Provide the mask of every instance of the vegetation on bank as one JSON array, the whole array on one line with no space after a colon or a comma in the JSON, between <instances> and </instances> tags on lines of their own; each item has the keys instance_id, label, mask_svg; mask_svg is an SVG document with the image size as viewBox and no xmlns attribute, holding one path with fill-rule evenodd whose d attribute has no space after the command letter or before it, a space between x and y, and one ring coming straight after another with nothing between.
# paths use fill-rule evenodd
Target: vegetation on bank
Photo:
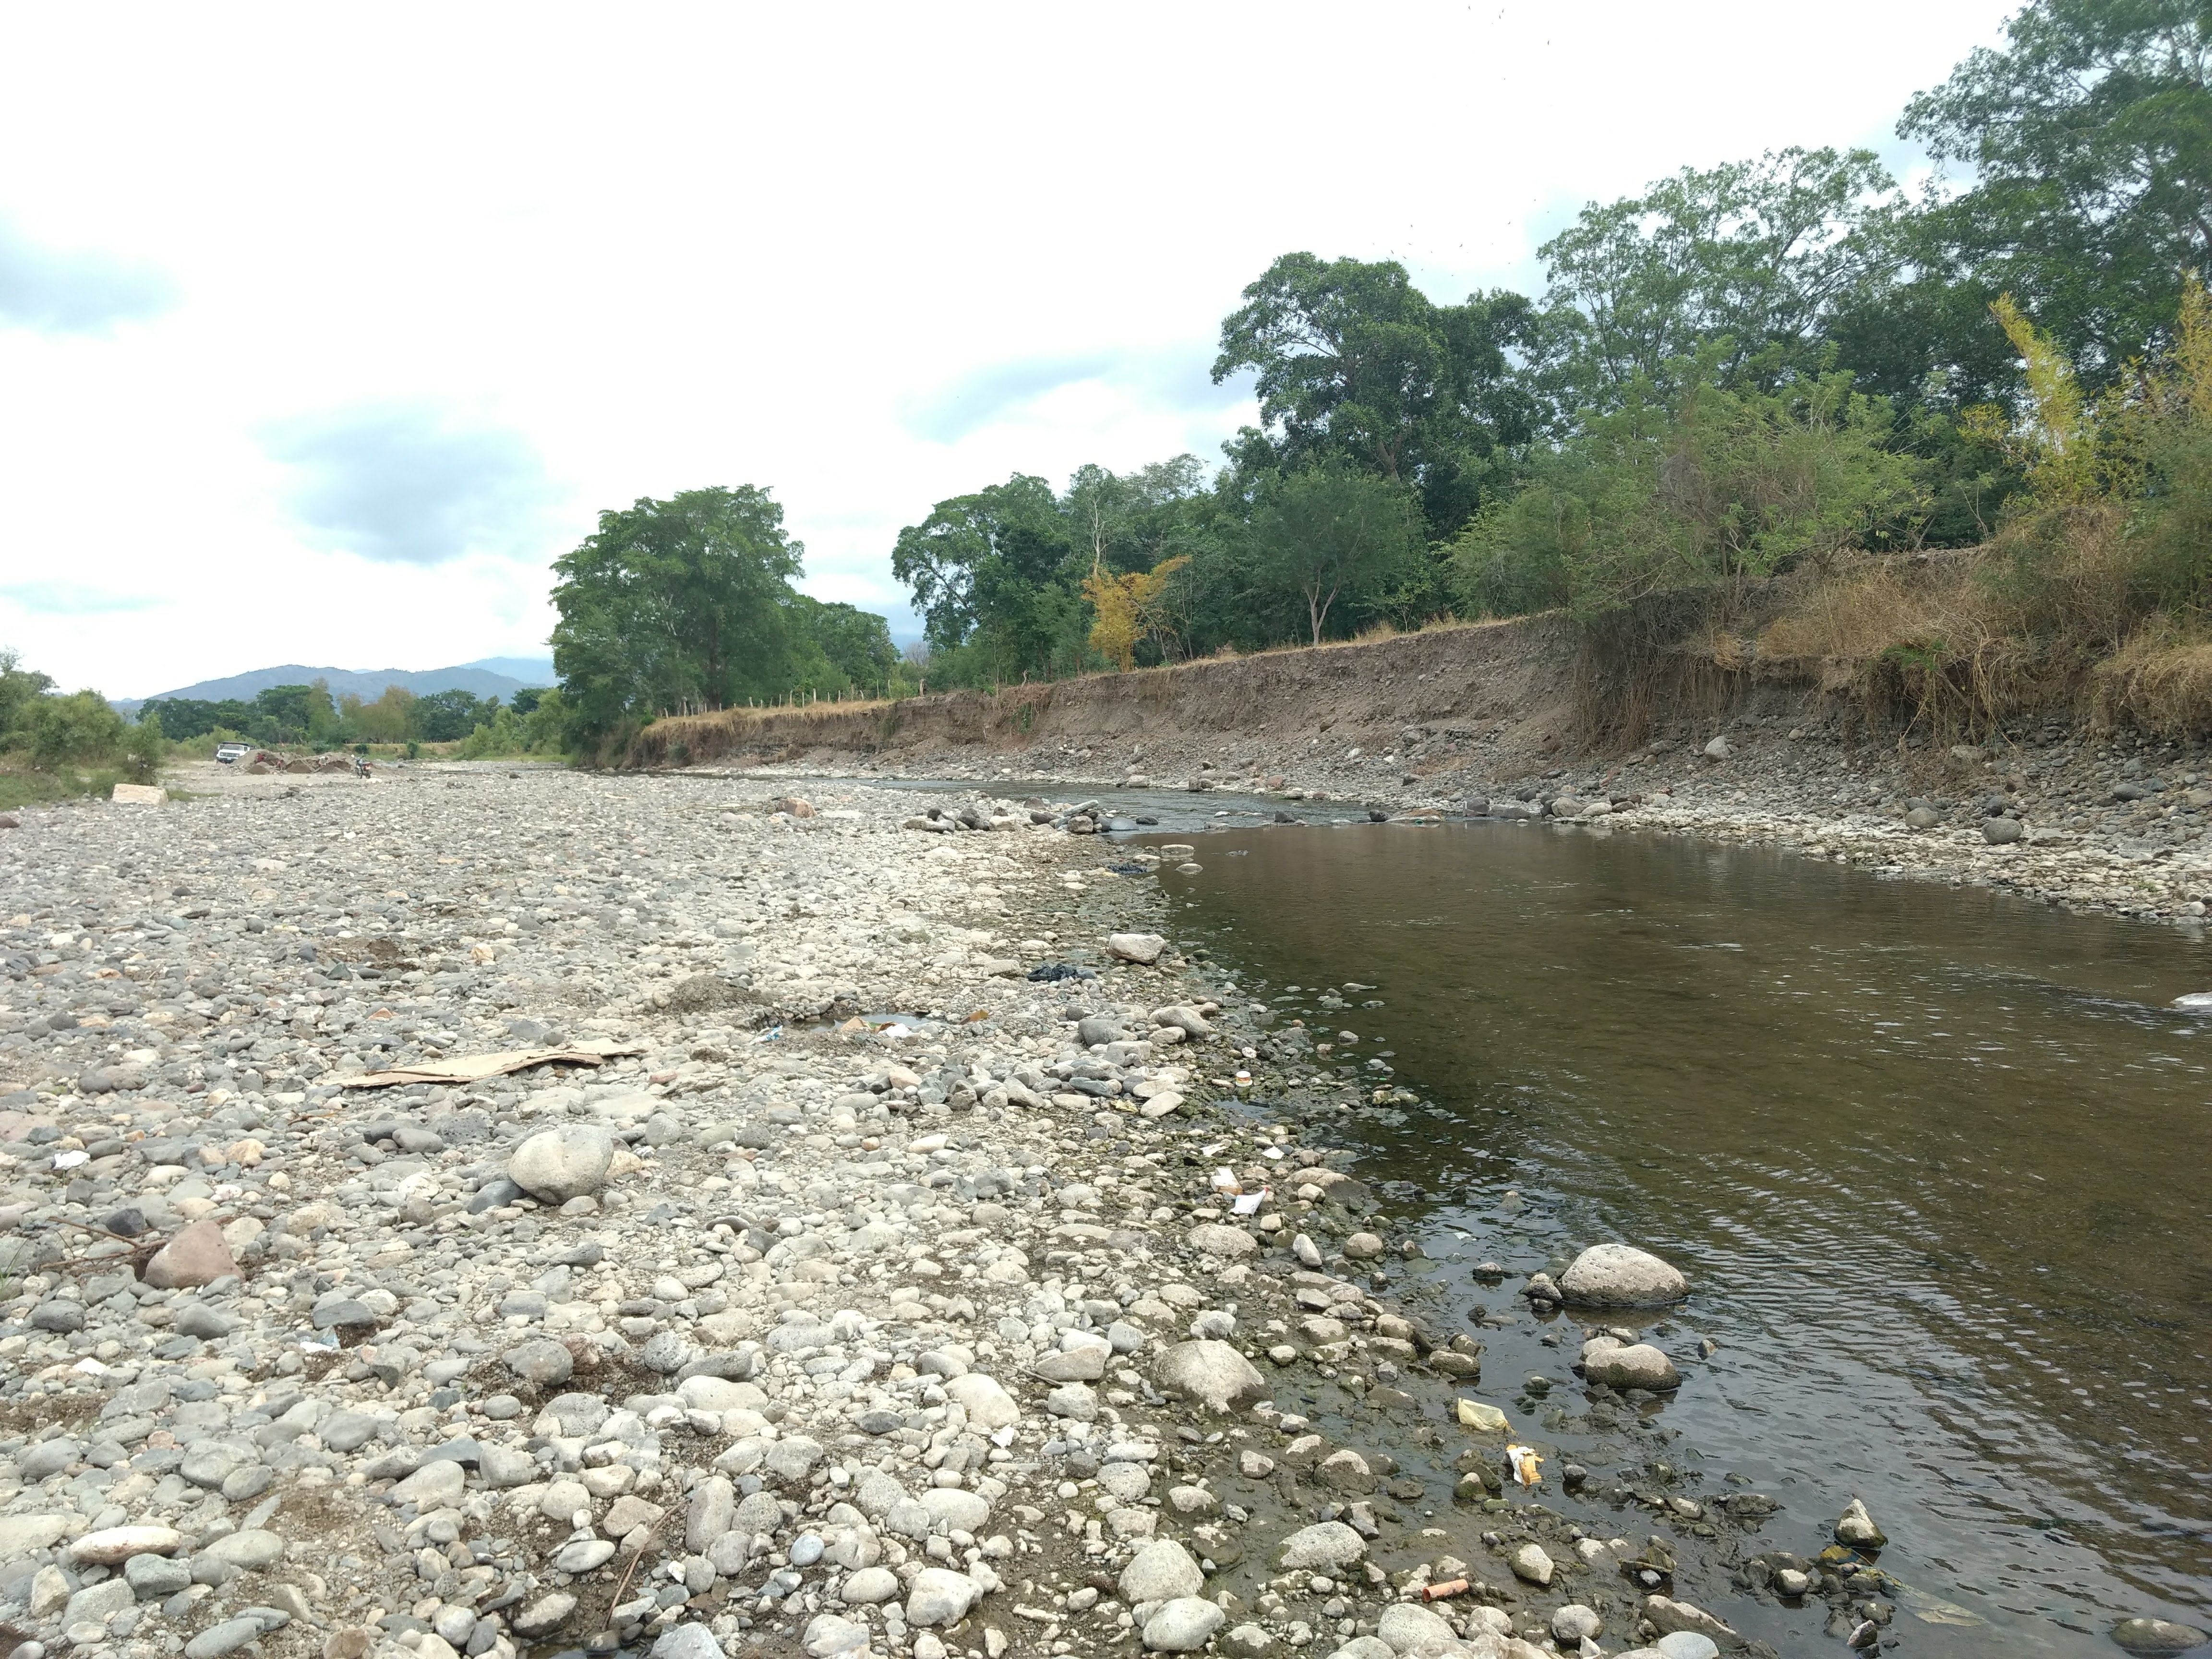
<instances>
[{"instance_id":1,"label":"vegetation on bank","mask_svg":"<svg viewBox=\"0 0 2212 1659\"><path fill-rule=\"evenodd\" d=\"M2212 532L2198 498L2207 418L2197 378L2212 168L2212 15L2179 0L2037 0L1901 116L1899 132L1970 173L1963 185L1904 191L1869 152L1795 149L1659 179L1639 197L1589 207L1543 247L1544 291L1434 301L1395 263L1284 254L1222 322L1213 378L1253 374L1261 413L1212 471L1188 454L1123 473L1086 465L1061 488L1024 474L945 500L896 538L892 564L927 627L911 684L983 688L1557 607L1576 621L1607 684L1643 669L1733 673L1766 663L1948 726L1987 725L2055 696L2154 724L2212 720L2212 632L2203 621ZM752 489L639 503L567 560L556 658L586 742L632 731L653 715L812 694L779 511ZM893 691L906 680L838 667L838 690Z\"/></svg>"}]
</instances>

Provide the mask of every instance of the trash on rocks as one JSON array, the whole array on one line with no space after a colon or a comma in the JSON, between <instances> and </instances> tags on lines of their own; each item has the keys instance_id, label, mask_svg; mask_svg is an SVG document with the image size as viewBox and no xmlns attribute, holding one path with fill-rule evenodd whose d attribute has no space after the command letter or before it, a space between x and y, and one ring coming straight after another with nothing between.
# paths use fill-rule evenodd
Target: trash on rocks
<instances>
[{"instance_id":1,"label":"trash on rocks","mask_svg":"<svg viewBox=\"0 0 2212 1659\"><path fill-rule=\"evenodd\" d=\"M1447 1581L1424 1586L1420 1594L1424 1601L1433 1601L1449 1598L1466 1594L1471 1586L1466 1577L1456 1577Z\"/></svg>"},{"instance_id":2,"label":"trash on rocks","mask_svg":"<svg viewBox=\"0 0 2212 1659\"><path fill-rule=\"evenodd\" d=\"M1532 1448L1523 1445L1508 1445L1506 1451L1516 1482L1525 1487L1533 1487L1540 1484L1541 1480L1540 1464L1543 1460Z\"/></svg>"},{"instance_id":3,"label":"trash on rocks","mask_svg":"<svg viewBox=\"0 0 2212 1659\"><path fill-rule=\"evenodd\" d=\"M1232 1213L1241 1217L1256 1213L1263 1204L1272 1196L1272 1189L1263 1186L1257 1193L1240 1194L1233 1199L1231 1206Z\"/></svg>"},{"instance_id":4,"label":"trash on rocks","mask_svg":"<svg viewBox=\"0 0 2212 1659\"><path fill-rule=\"evenodd\" d=\"M1463 1426L1486 1432L1506 1432L1510 1427L1510 1419L1501 1409L1486 1403L1462 1397L1455 1401L1455 1414L1458 1421Z\"/></svg>"},{"instance_id":5,"label":"trash on rocks","mask_svg":"<svg viewBox=\"0 0 2212 1659\"><path fill-rule=\"evenodd\" d=\"M402 1068L338 1078L341 1087L366 1088L419 1084L447 1085L473 1083L547 1064L558 1063L596 1066L611 1058L642 1054L642 1048L607 1039L593 1039L566 1046L468 1056L455 1060L425 1062Z\"/></svg>"}]
</instances>

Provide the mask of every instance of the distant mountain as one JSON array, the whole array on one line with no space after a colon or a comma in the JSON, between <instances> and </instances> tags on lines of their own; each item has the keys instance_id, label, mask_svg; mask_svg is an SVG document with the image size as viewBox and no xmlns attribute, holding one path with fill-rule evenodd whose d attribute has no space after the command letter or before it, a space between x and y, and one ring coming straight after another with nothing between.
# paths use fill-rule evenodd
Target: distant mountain
<instances>
[{"instance_id":1,"label":"distant mountain","mask_svg":"<svg viewBox=\"0 0 2212 1659\"><path fill-rule=\"evenodd\" d=\"M351 691L371 702L393 684L418 695L458 688L480 697L511 698L515 691L557 683L550 659L496 657L430 671L358 671L291 665L267 667L156 694L159 698L185 698L218 702L229 698L250 700L260 691L278 685L311 684L319 678L326 682L334 698ZM112 700L114 707L130 715L150 698Z\"/></svg>"}]
</instances>

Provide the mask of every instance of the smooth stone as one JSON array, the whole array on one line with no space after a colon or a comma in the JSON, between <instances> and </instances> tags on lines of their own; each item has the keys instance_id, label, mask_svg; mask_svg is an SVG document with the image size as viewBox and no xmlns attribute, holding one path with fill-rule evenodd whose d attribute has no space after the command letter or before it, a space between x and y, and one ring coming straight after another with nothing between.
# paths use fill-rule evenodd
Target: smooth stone
<instances>
[{"instance_id":1,"label":"smooth stone","mask_svg":"<svg viewBox=\"0 0 2212 1659\"><path fill-rule=\"evenodd\" d=\"M1630 1246L1614 1243L1595 1246L1583 1251L1560 1277L1558 1287L1570 1306L1654 1308L1670 1305L1687 1296L1688 1285L1681 1273L1661 1258Z\"/></svg>"},{"instance_id":2,"label":"smooth stone","mask_svg":"<svg viewBox=\"0 0 2212 1659\"><path fill-rule=\"evenodd\" d=\"M548 1203L563 1204L574 1197L596 1194L605 1185L616 1148L615 1138L608 1128L594 1124L572 1123L538 1132L520 1142L509 1159L506 1175L526 1192Z\"/></svg>"},{"instance_id":3,"label":"smooth stone","mask_svg":"<svg viewBox=\"0 0 2212 1659\"><path fill-rule=\"evenodd\" d=\"M1194 1595L1170 1599L1160 1605L1143 1624L1142 1643L1148 1650L1176 1653L1194 1652L1201 1648L1226 1621L1225 1612L1213 1602Z\"/></svg>"},{"instance_id":4,"label":"smooth stone","mask_svg":"<svg viewBox=\"0 0 2212 1659\"><path fill-rule=\"evenodd\" d=\"M240 1616L218 1623L193 1638L184 1648L185 1659L218 1659L258 1639L266 1631L262 1620L250 1616Z\"/></svg>"},{"instance_id":5,"label":"smooth stone","mask_svg":"<svg viewBox=\"0 0 2212 1659\"><path fill-rule=\"evenodd\" d=\"M1678 1631L1662 1637L1652 1645L1651 1651L1665 1659L1718 1659L1721 1650L1718 1644L1711 1638L1698 1632Z\"/></svg>"},{"instance_id":6,"label":"smooth stone","mask_svg":"<svg viewBox=\"0 0 2212 1659\"><path fill-rule=\"evenodd\" d=\"M1226 1343L1211 1340L1191 1340L1172 1345L1162 1353L1153 1366L1154 1381L1163 1393L1197 1402L1216 1412L1226 1412L1237 1406L1251 1404L1268 1398L1269 1386L1242 1353Z\"/></svg>"},{"instance_id":7,"label":"smooth stone","mask_svg":"<svg viewBox=\"0 0 2212 1659\"><path fill-rule=\"evenodd\" d=\"M1667 1355L1656 1346L1646 1344L1624 1345L1611 1338L1600 1338L1585 1346L1582 1359L1588 1381L1620 1389L1640 1388L1656 1393L1671 1391L1681 1386L1681 1375Z\"/></svg>"},{"instance_id":8,"label":"smooth stone","mask_svg":"<svg viewBox=\"0 0 2212 1659\"><path fill-rule=\"evenodd\" d=\"M1330 1521L1310 1525L1289 1535L1280 1545L1277 1565L1283 1571L1341 1567L1360 1559L1366 1553L1367 1544L1357 1531L1342 1522Z\"/></svg>"},{"instance_id":9,"label":"smooth stone","mask_svg":"<svg viewBox=\"0 0 2212 1659\"><path fill-rule=\"evenodd\" d=\"M1203 1224L1192 1229L1186 1237L1189 1246L1202 1255L1230 1261L1255 1254L1259 1248L1257 1239L1245 1229L1218 1224Z\"/></svg>"},{"instance_id":10,"label":"smooth stone","mask_svg":"<svg viewBox=\"0 0 2212 1659\"><path fill-rule=\"evenodd\" d=\"M1433 1659L1459 1640L1450 1625L1435 1611L1416 1603L1399 1602L1386 1607L1377 1624L1376 1635L1398 1656L1420 1656L1422 1659Z\"/></svg>"},{"instance_id":11,"label":"smooth stone","mask_svg":"<svg viewBox=\"0 0 2212 1659\"><path fill-rule=\"evenodd\" d=\"M966 1574L943 1568L931 1567L919 1571L909 1589L905 1608L906 1623L916 1626L950 1625L963 1618L981 1594L981 1586Z\"/></svg>"},{"instance_id":12,"label":"smooth stone","mask_svg":"<svg viewBox=\"0 0 2212 1659\"><path fill-rule=\"evenodd\" d=\"M466 1471L459 1462L443 1461L426 1464L393 1486L391 1495L396 1502L414 1504L419 1511L456 1506L460 1502L465 1490Z\"/></svg>"},{"instance_id":13,"label":"smooth stone","mask_svg":"<svg viewBox=\"0 0 2212 1659\"><path fill-rule=\"evenodd\" d=\"M1020 1407L994 1378L975 1371L947 1379L942 1385L946 1396L965 1407L971 1425L988 1432L1018 1423L1021 1417Z\"/></svg>"},{"instance_id":14,"label":"smooth stone","mask_svg":"<svg viewBox=\"0 0 2212 1659\"><path fill-rule=\"evenodd\" d=\"M861 1569L848 1575L840 1587L840 1597L849 1605L876 1605L892 1599L899 1592L896 1574L888 1568L876 1566Z\"/></svg>"},{"instance_id":15,"label":"smooth stone","mask_svg":"<svg viewBox=\"0 0 2212 1659\"><path fill-rule=\"evenodd\" d=\"M1117 1583L1123 1601L1130 1606L1197 1595L1203 1587L1205 1578L1197 1561L1182 1544L1172 1540L1154 1539L1141 1545L1120 1574Z\"/></svg>"},{"instance_id":16,"label":"smooth stone","mask_svg":"<svg viewBox=\"0 0 2212 1659\"><path fill-rule=\"evenodd\" d=\"M70 1544L68 1553L72 1562L80 1565L116 1565L140 1555L173 1555L186 1540L181 1533L166 1527L143 1525L106 1528L85 1534Z\"/></svg>"},{"instance_id":17,"label":"smooth stone","mask_svg":"<svg viewBox=\"0 0 2212 1659\"><path fill-rule=\"evenodd\" d=\"M192 1223L166 1244L148 1262L143 1276L143 1283L156 1289L179 1289L205 1285L224 1277L236 1274L239 1270L220 1226L212 1218Z\"/></svg>"},{"instance_id":18,"label":"smooth stone","mask_svg":"<svg viewBox=\"0 0 2212 1659\"><path fill-rule=\"evenodd\" d=\"M1147 933L1115 933L1109 936L1107 942L1109 953L1121 959L1143 965L1153 965L1167 948L1167 940L1160 935Z\"/></svg>"},{"instance_id":19,"label":"smooth stone","mask_svg":"<svg viewBox=\"0 0 2212 1659\"><path fill-rule=\"evenodd\" d=\"M657 1638L649 1650L652 1659L723 1659L723 1649L708 1626L694 1622L684 1622L673 1626Z\"/></svg>"},{"instance_id":20,"label":"smooth stone","mask_svg":"<svg viewBox=\"0 0 2212 1659\"><path fill-rule=\"evenodd\" d=\"M2136 1617L2119 1622L2112 1632L2112 1641L2133 1654L2158 1655L2185 1652L2212 1639L2204 1631L2186 1625L2148 1617Z\"/></svg>"}]
</instances>

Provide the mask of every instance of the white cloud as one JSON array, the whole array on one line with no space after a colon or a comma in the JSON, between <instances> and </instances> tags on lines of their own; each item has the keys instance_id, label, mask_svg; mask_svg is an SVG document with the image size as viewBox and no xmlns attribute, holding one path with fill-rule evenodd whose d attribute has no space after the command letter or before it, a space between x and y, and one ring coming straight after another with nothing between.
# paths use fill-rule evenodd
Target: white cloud
<instances>
[{"instance_id":1,"label":"white cloud","mask_svg":"<svg viewBox=\"0 0 2212 1659\"><path fill-rule=\"evenodd\" d=\"M1370 15L1311 5L1066 9L386 7L371 15L278 7L137 14L126 32L79 8L15 9L0 26L9 61L45 65L0 101L0 146L41 161L0 182L0 210L50 249L106 248L120 269L164 272L176 303L108 333L0 329L0 637L62 680L131 694L284 659L418 666L543 648L550 560L590 531L596 510L708 483L772 485L808 551L812 590L896 611L890 545L937 500L1024 471L1060 480L1085 460L1125 468L1188 449L1211 459L1250 406L1207 380L1214 329L1243 287L1285 250L1402 259L1438 298L1533 279L1531 251L1583 201L1634 191L1656 175L1784 145L1882 141L1905 100L1999 29L2002 0L1872 0L1850 17L1741 0L1660 8L1622 3L1576 8L1410 4ZM301 411L416 410L425 422L302 448L261 441ZM146 606L62 617L9 598L8 582L62 578Z\"/></svg>"}]
</instances>

